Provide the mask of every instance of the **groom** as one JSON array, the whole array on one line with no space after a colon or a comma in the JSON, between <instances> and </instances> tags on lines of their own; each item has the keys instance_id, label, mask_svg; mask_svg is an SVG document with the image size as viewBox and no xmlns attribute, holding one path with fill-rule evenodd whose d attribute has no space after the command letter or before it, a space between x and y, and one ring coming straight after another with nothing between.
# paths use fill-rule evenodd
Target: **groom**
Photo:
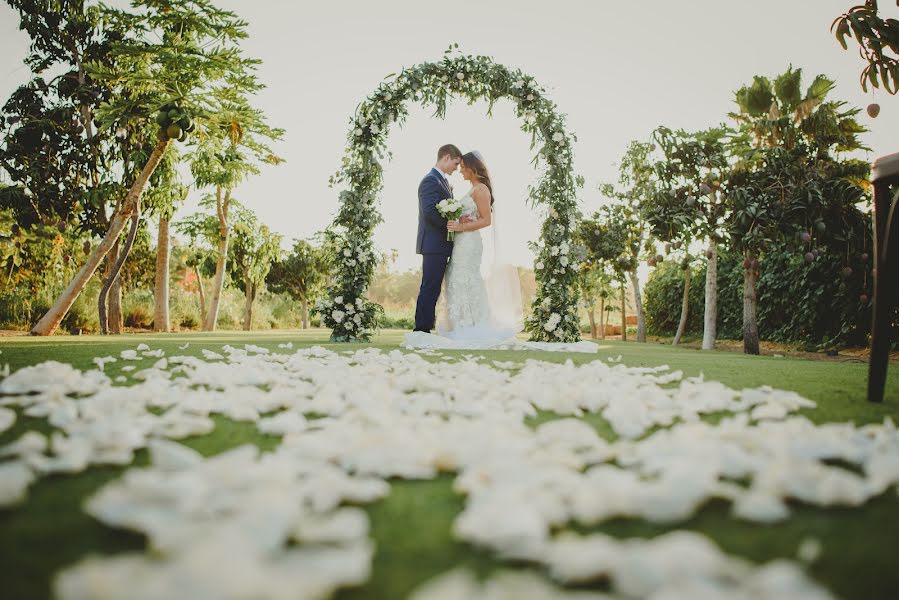
<instances>
[{"instance_id":1,"label":"groom","mask_svg":"<svg viewBox=\"0 0 899 600\"><path fill-rule=\"evenodd\" d=\"M438 202L453 196L448 177L454 173L461 163L461 151L454 145L448 144L439 148L437 155L437 163L422 180L418 188L419 212L416 252L422 255L422 279L416 307L414 331L428 332L435 327L435 311L448 261L452 253L453 243L447 240L447 220L435 209Z\"/></svg>"}]
</instances>

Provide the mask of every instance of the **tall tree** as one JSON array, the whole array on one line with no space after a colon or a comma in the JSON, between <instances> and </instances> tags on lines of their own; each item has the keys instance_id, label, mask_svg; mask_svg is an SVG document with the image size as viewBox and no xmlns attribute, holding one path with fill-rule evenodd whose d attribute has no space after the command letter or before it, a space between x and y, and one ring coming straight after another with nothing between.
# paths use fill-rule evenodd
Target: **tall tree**
<instances>
[{"instance_id":1,"label":"tall tree","mask_svg":"<svg viewBox=\"0 0 899 600\"><path fill-rule=\"evenodd\" d=\"M636 270L637 260L632 253L628 230L630 226L623 222L627 218L621 205L607 205L587 219L580 220L576 238L586 251L585 261L593 268L602 270L610 274L606 282L618 281L621 297L621 314L622 340L626 340L627 335L626 312L626 297L627 275Z\"/></svg>"},{"instance_id":2,"label":"tall tree","mask_svg":"<svg viewBox=\"0 0 899 600\"><path fill-rule=\"evenodd\" d=\"M692 230L696 237L707 241L706 254L707 261L702 350L713 350L715 345L717 316L717 264L719 244L725 237L724 222L727 206L721 194L722 181L726 181L731 165L730 139L732 133L725 125L701 131L689 133L682 130L674 131L664 127L658 128L653 135L666 156L666 161L658 166L668 184L678 186L678 192L684 196L684 212L693 218ZM684 307L688 305L690 271L685 269ZM681 337L688 318L687 308L684 308L676 341ZM691 225L685 222L682 229L687 232ZM663 227L663 223L657 221L655 225Z\"/></svg>"},{"instance_id":3,"label":"tall tree","mask_svg":"<svg viewBox=\"0 0 899 600\"><path fill-rule=\"evenodd\" d=\"M31 46L25 61L34 74L33 80L15 90L4 107L0 126L5 130L0 147L0 164L15 184L0 192L0 206L13 210L19 225L27 229L35 226L55 224L62 231L77 228L78 232L95 236L107 232L110 217L124 198L137 173L133 166L134 160L144 160L149 151L140 122L127 123L114 128L98 128L96 118L99 107L111 100L113 91L90 75L91 64L114 65L113 49L125 33L113 23L103 23L101 8L82 0L9 0L9 4L20 14L20 27L29 35ZM121 323L120 286L115 278L111 284L110 310L116 327ZM118 258L118 242L116 238L106 257L105 273L109 277Z\"/></svg>"},{"instance_id":4,"label":"tall tree","mask_svg":"<svg viewBox=\"0 0 899 600\"><path fill-rule=\"evenodd\" d=\"M217 120L215 134L202 140L191 161L191 168L197 188L214 188L213 203L217 225L217 253L216 268L206 314L204 319L203 330L213 332L216 328L220 302L228 269L229 241L231 230L232 195L234 188L249 176L258 173L260 163L279 164L284 160L272 153L266 142L279 139L283 134L283 130L271 128L266 122L263 114L250 105L245 95L239 95L224 103Z\"/></svg>"},{"instance_id":5,"label":"tall tree","mask_svg":"<svg viewBox=\"0 0 899 600\"><path fill-rule=\"evenodd\" d=\"M728 186L727 200L730 211L727 221L731 242L744 256L743 330L744 352L754 354L760 353L758 322L758 282L763 254L774 241L797 240L806 245L805 261L813 263L822 248L817 242L826 232L825 215L846 210L867 195L863 188L868 168L864 163L842 159L842 153L864 148L858 135L866 130L854 119L859 109L846 108L846 103L826 99L835 84L823 75L818 75L803 93L800 69L791 68L771 81L767 77L756 76L752 84L736 91L736 102L740 111L731 115L745 134L740 160L734 168Z\"/></svg>"},{"instance_id":6,"label":"tall tree","mask_svg":"<svg viewBox=\"0 0 899 600\"><path fill-rule=\"evenodd\" d=\"M103 26L123 36L111 45L108 62L94 61L85 65L86 74L108 90L109 99L98 107L94 118L104 130L134 129L149 142L155 136L156 142L143 147L148 151L133 163L133 181L111 218L102 239L53 306L32 329L32 335L47 335L53 333L70 307L130 222L129 237L107 280L114 281L127 255L129 242L133 240L141 214L143 193L153 173L173 141L184 141L195 128L203 139L220 131L219 121L234 96L260 89L252 70L259 62L242 56L238 44L245 36L246 24L231 12L218 9L207 0L134 0L130 11L102 6L100 16Z\"/></svg>"},{"instance_id":7,"label":"tall tree","mask_svg":"<svg viewBox=\"0 0 899 600\"><path fill-rule=\"evenodd\" d=\"M158 223L154 283L154 308L153 327L155 331L166 332L171 330L169 311L170 253L171 248L170 223L176 209L185 199L188 191L187 186L183 185L177 167L179 156L173 147L167 153L151 179L151 184L146 194L145 203L151 213L155 214Z\"/></svg>"},{"instance_id":8,"label":"tall tree","mask_svg":"<svg viewBox=\"0 0 899 600\"><path fill-rule=\"evenodd\" d=\"M655 163L658 184L644 206L644 212L654 237L665 244L666 253L673 249L677 252L683 250L681 264L684 280L682 307L679 325L672 344L677 346L684 335L689 314L689 305L688 300L691 283L691 268L690 245L697 235L697 192L692 188L695 183L688 176L688 172L681 168L680 145L681 139L665 127L659 127L653 133L653 139L659 144L665 158Z\"/></svg>"},{"instance_id":9,"label":"tall tree","mask_svg":"<svg viewBox=\"0 0 899 600\"><path fill-rule=\"evenodd\" d=\"M656 173L651 158L655 148L652 144L636 141L631 141L619 165L619 176L617 185L603 184L600 188L604 195L617 201L612 214L607 215L608 227L617 227L624 238L624 255L618 260L621 267L626 268L634 293L637 316L637 342L646 342L646 327L640 285L637 270L642 255L654 252L650 239L650 227L645 217L647 202L654 196L657 186Z\"/></svg>"}]
</instances>

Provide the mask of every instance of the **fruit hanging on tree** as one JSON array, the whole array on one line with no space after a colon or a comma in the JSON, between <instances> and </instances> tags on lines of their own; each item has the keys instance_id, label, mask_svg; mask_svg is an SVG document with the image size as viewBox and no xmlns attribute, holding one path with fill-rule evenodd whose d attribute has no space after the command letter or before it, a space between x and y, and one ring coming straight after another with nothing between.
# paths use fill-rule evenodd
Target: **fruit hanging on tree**
<instances>
[{"instance_id":1,"label":"fruit hanging on tree","mask_svg":"<svg viewBox=\"0 0 899 600\"><path fill-rule=\"evenodd\" d=\"M877 118L880 112L880 105L877 103L872 103L867 106L866 110L868 115L872 118Z\"/></svg>"}]
</instances>

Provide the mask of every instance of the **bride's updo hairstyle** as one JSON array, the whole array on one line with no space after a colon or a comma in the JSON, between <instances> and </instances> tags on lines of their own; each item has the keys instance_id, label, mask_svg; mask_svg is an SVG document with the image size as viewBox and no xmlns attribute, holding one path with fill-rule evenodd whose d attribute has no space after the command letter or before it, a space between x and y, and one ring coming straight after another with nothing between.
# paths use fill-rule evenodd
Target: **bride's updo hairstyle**
<instances>
[{"instance_id":1,"label":"bride's updo hairstyle","mask_svg":"<svg viewBox=\"0 0 899 600\"><path fill-rule=\"evenodd\" d=\"M487 186L491 194L491 207L494 201L492 183L486 166L482 160L473 152L469 152L461 156L462 163L466 166L465 167L473 171L479 181Z\"/></svg>"}]
</instances>

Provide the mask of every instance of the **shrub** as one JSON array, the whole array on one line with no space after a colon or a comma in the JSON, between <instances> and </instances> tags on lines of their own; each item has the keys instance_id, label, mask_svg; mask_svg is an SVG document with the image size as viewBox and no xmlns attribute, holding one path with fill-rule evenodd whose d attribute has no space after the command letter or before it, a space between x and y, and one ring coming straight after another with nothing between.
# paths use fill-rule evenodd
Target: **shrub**
<instances>
[{"instance_id":1,"label":"shrub","mask_svg":"<svg viewBox=\"0 0 899 600\"><path fill-rule=\"evenodd\" d=\"M806 264L795 248L786 245L766 253L761 265L758 286L758 322L761 339L782 342L799 342L814 347L833 345L864 345L870 321L870 310L859 302L858 296L864 288L864 266L853 270L851 276L843 277L844 257L834 252L824 253L811 264ZM679 318L683 286L681 274L676 264L664 263L652 271L645 290L645 304L648 330L652 335L670 336L675 333ZM718 337L736 339L742 338L743 276L742 256L721 252L718 264ZM705 266L694 269L689 302L688 335L701 335L703 330Z\"/></svg>"}]
</instances>

